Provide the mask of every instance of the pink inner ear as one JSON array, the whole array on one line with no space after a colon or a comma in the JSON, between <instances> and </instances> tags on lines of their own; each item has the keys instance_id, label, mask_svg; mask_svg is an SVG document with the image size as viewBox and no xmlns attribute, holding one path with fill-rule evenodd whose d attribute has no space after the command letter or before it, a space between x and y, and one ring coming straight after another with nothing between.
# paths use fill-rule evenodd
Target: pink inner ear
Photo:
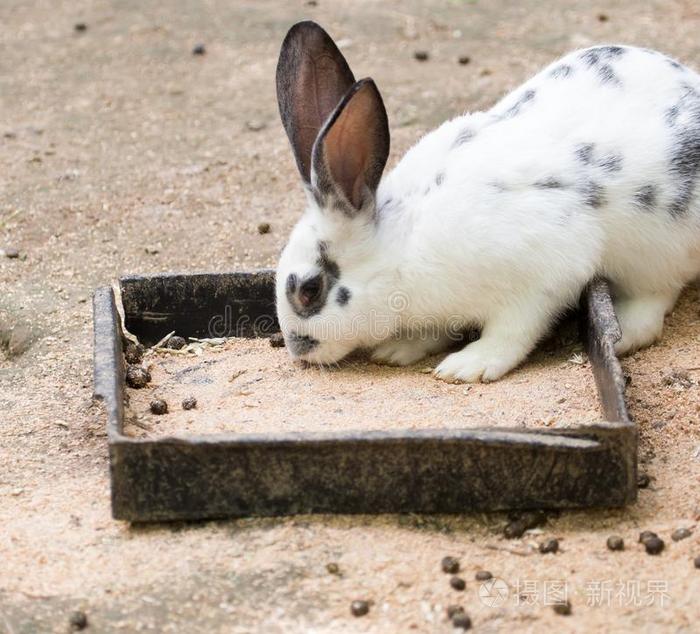
<instances>
[{"instance_id":1,"label":"pink inner ear","mask_svg":"<svg viewBox=\"0 0 700 634\"><path fill-rule=\"evenodd\" d=\"M359 89L347 104L327 133L324 142L325 157L333 179L340 187L353 206L359 209L362 205L364 191L366 184L365 180L374 148L375 139L377 132L376 102L370 87L366 85Z\"/></svg>"}]
</instances>

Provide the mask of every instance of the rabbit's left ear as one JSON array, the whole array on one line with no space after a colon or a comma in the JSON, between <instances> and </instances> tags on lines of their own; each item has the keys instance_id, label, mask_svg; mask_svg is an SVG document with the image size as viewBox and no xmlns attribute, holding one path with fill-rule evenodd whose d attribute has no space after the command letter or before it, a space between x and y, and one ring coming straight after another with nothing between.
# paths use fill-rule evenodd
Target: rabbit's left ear
<instances>
[{"instance_id":1,"label":"rabbit's left ear","mask_svg":"<svg viewBox=\"0 0 700 634\"><path fill-rule=\"evenodd\" d=\"M289 138L302 179L306 185L310 185L311 158L313 145L322 127L343 97L356 81L344 57L328 34L317 24L311 21L296 23L289 31L281 47L276 74L277 97L282 122Z\"/></svg>"},{"instance_id":2,"label":"rabbit's left ear","mask_svg":"<svg viewBox=\"0 0 700 634\"><path fill-rule=\"evenodd\" d=\"M349 211L352 215L363 208L368 201L373 200L389 155L390 141L387 114L380 94L372 79L363 79L354 84L340 102L319 134L313 147L312 158L312 187L323 196L332 192L351 205Z\"/></svg>"}]
</instances>

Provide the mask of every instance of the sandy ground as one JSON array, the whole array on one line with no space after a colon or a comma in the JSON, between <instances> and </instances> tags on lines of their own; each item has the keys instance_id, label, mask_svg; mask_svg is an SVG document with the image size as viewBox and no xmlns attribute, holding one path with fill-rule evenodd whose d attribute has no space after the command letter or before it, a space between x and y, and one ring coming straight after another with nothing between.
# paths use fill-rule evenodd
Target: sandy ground
<instances>
[{"instance_id":1,"label":"sandy ground","mask_svg":"<svg viewBox=\"0 0 700 634\"><path fill-rule=\"evenodd\" d=\"M700 68L700 11L693 0L584 2L437 1L278 2L175 1L168 3L96 0L3 0L0 7L0 249L17 249L20 257L0 259L0 632L66 632L71 611L84 609L93 632L233 632L450 632L444 606L459 601L471 615L476 631L694 632L700 622L700 574L691 561L700 554L700 532L674 543L670 532L700 523L700 455L698 347L698 291L672 316L686 329L675 347L655 347L624 363L631 375L630 406L640 428L640 465L652 482L628 509L567 512L519 540L503 540L504 515L343 517L306 517L133 527L111 519L104 417L91 400L91 291L122 273L225 269L272 265L304 200L278 118L272 81L279 43L291 22L315 16L339 39L358 76L371 74L384 92L392 128L392 161L421 134L455 112L486 107L541 66L572 48L608 40L657 48ZM504 582L508 595L500 601L481 601L474 572L485 567ZM439 566L442 556L460 557L467 590L453 591ZM668 546L660 556L648 556L635 539L641 529L657 530ZM573 607L572 616L556 615L549 605L565 584ZM560 553L540 556L532 546L550 535L561 539ZM369 616L351 618L349 602L363 598L373 602ZM626 538L625 552L607 552L604 540L614 532ZM260 221L272 223L269 235L256 234ZM413 60L416 49L430 52L426 63ZM207 55L192 56L193 45L204 42ZM341 574L328 574L327 563L337 562ZM455 63L462 54L472 58L466 66Z\"/></svg>"}]
</instances>

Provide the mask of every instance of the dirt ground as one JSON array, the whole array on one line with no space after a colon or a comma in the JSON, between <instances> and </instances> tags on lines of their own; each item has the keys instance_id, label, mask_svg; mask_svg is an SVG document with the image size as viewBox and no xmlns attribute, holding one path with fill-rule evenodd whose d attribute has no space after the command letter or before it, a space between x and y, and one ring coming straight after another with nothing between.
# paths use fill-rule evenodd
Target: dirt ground
<instances>
[{"instance_id":1,"label":"dirt ground","mask_svg":"<svg viewBox=\"0 0 700 634\"><path fill-rule=\"evenodd\" d=\"M433 125L460 111L484 108L543 65L574 47L612 41L658 48L700 69L700 9L694 0L517 2L449 0L276 2L91 0L4 0L0 5L0 250L0 421L0 633L66 632L70 612L84 609L93 632L450 632L445 606L460 602L472 617L475 631L697 632L700 627L700 574L692 560L700 554L700 530L675 543L670 532L700 524L700 303L697 289L689 290L668 324L683 334L624 363L631 376L630 408L640 428L640 465L652 482L627 509L568 512L514 541L503 540L504 515L340 517L323 516L135 526L111 520L104 416L92 402L91 292L120 274L169 271L222 270L272 265L304 201L293 161L277 117L273 80L278 47L289 25L302 17L315 17L339 40L357 76L373 75L384 95L392 128L392 160ZM444 555L459 556L467 585L463 593L453 590L439 564ZM500 600L483 599L474 573L488 568L507 590ZM648 556L635 539L642 529L657 531L667 544L661 556ZM571 616L556 615L550 605L565 587L572 605ZM534 547L548 536L561 539L560 553L541 556ZM348 607L355 598L373 602L368 616L353 618ZM625 537L625 552L608 552L604 540L613 533ZM262 220L271 224L271 233L260 236L255 229ZM206 45L206 55L191 55L198 42ZM427 62L413 59L418 49L430 53Z\"/></svg>"}]
</instances>

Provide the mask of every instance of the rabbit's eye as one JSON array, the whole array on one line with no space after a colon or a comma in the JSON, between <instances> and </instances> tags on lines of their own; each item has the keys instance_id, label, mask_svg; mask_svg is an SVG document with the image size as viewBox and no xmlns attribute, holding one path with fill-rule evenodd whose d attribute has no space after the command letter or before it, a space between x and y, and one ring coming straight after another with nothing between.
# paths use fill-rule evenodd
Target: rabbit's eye
<instances>
[{"instance_id":1,"label":"rabbit's eye","mask_svg":"<svg viewBox=\"0 0 700 634\"><path fill-rule=\"evenodd\" d=\"M323 288L323 283L321 275L317 275L304 281L299 288L299 301L304 306L309 306L316 300L317 300L321 293Z\"/></svg>"}]
</instances>

